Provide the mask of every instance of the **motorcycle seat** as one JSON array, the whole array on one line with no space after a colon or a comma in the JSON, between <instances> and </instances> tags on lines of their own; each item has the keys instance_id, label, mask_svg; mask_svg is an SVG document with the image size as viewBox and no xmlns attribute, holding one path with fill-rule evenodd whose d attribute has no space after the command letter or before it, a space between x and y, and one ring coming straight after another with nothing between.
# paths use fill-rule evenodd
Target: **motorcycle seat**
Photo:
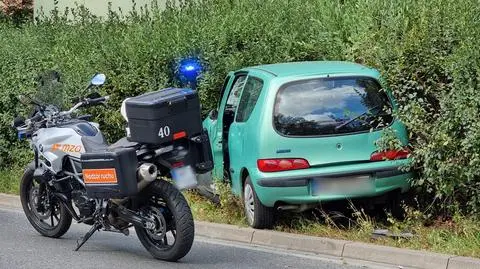
<instances>
[{"instance_id":1,"label":"motorcycle seat","mask_svg":"<svg viewBox=\"0 0 480 269\"><path fill-rule=\"evenodd\" d=\"M126 137L120 139L119 140L106 148L109 150L112 150L122 148L137 148L141 145L139 143L135 142L128 141Z\"/></svg>"}]
</instances>

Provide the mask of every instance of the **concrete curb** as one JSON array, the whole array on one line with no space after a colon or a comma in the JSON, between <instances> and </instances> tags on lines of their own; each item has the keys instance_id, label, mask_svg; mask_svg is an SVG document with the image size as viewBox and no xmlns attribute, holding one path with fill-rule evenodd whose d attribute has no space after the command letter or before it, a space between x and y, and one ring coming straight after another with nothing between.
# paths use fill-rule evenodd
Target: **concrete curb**
<instances>
[{"instance_id":1,"label":"concrete curb","mask_svg":"<svg viewBox=\"0 0 480 269\"><path fill-rule=\"evenodd\" d=\"M455 257L450 259L448 265L447 269L476 269L480 268L480 259L477 259L465 257Z\"/></svg>"},{"instance_id":2,"label":"concrete curb","mask_svg":"<svg viewBox=\"0 0 480 269\"><path fill-rule=\"evenodd\" d=\"M254 231L252 229L224 224L219 224L199 221L195 221L195 234L210 238L217 239L240 242L245 243L252 243Z\"/></svg>"},{"instance_id":3,"label":"concrete curb","mask_svg":"<svg viewBox=\"0 0 480 269\"><path fill-rule=\"evenodd\" d=\"M323 254L332 256L341 257L343 252L344 247L348 241L317 237L295 234L272 231L260 230L254 230L253 233L252 244L289 249L307 252L312 252L318 254Z\"/></svg>"},{"instance_id":4,"label":"concrete curb","mask_svg":"<svg viewBox=\"0 0 480 269\"><path fill-rule=\"evenodd\" d=\"M4 194L0 193L0 207L18 208L22 208L21 202L19 196L15 195Z\"/></svg>"},{"instance_id":5,"label":"concrete curb","mask_svg":"<svg viewBox=\"0 0 480 269\"><path fill-rule=\"evenodd\" d=\"M341 258L345 260L360 260L368 262L379 263L397 266L401 268L436 269L476 269L480 268L480 259L441 254L423 251L420 251L362 243L318 237L263 230L258 230L230 225L196 221L195 224L196 234L201 236L220 240L233 241L276 248L299 251L331 256L337 258ZM14 195L0 194L0 207L15 208L22 208L19 197Z\"/></svg>"},{"instance_id":6,"label":"concrete curb","mask_svg":"<svg viewBox=\"0 0 480 269\"><path fill-rule=\"evenodd\" d=\"M406 267L430 269L447 269L449 259L453 257L452 255L447 255L428 252L405 249L376 245L361 243L350 243L345 245L344 251L342 257L362 260L373 261Z\"/></svg>"}]
</instances>

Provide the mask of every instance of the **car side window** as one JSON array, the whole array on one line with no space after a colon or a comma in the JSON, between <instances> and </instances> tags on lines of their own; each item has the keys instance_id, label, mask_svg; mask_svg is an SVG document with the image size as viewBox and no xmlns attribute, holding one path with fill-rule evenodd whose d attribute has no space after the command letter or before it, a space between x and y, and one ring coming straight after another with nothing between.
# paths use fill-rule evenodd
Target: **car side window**
<instances>
[{"instance_id":1,"label":"car side window","mask_svg":"<svg viewBox=\"0 0 480 269\"><path fill-rule=\"evenodd\" d=\"M245 84L243 92L238 108L236 118L236 122L244 122L248 120L256 104L259 97L264 84L262 80L258 78L253 77L249 76Z\"/></svg>"},{"instance_id":2,"label":"car side window","mask_svg":"<svg viewBox=\"0 0 480 269\"><path fill-rule=\"evenodd\" d=\"M223 87L222 85L220 97L218 101L217 107L219 110L222 100L222 99L227 89L228 84L231 78L231 75L227 75L225 79L224 80Z\"/></svg>"},{"instance_id":3,"label":"car side window","mask_svg":"<svg viewBox=\"0 0 480 269\"><path fill-rule=\"evenodd\" d=\"M241 75L237 77L236 77L231 90L230 92L227 100L225 109L232 110L230 111L235 111L239 103L242 90L245 83L246 77L246 75Z\"/></svg>"}]
</instances>

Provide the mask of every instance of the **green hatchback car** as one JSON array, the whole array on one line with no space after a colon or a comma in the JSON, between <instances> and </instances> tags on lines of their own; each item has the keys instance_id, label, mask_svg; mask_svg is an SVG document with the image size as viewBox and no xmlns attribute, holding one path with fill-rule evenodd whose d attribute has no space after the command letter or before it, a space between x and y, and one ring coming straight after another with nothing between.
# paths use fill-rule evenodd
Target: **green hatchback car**
<instances>
[{"instance_id":1,"label":"green hatchback car","mask_svg":"<svg viewBox=\"0 0 480 269\"><path fill-rule=\"evenodd\" d=\"M343 62L317 61L274 64L245 68L228 74L224 83L218 109L211 111L203 123L209 134L214 158L214 169L211 174L198 177L201 186L211 186L212 179L229 179L234 194L242 197L248 222L253 228L268 228L272 226L276 209L302 211L326 201L365 197L372 197L393 192L404 192L408 190L411 174L399 168L407 164L409 151L402 149L379 151L375 143L382 135L382 130L388 127L393 130L399 140L406 147L409 141L405 126L392 115L396 105L390 92L381 87L379 71L358 64Z\"/></svg>"}]
</instances>

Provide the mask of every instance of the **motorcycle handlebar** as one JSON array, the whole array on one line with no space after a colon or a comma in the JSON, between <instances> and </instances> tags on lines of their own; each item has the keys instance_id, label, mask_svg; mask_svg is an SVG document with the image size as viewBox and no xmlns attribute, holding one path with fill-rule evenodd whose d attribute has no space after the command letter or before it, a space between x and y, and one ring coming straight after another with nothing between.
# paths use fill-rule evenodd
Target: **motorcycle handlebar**
<instances>
[{"instance_id":1,"label":"motorcycle handlebar","mask_svg":"<svg viewBox=\"0 0 480 269\"><path fill-rule=\"evenodd\" d=\"M106 97L102 97L93 99L86 99L83 101L78 103L68 111L61 112L60 115L61 116L69 115L78 109L78 108L83 107L91 106L99 104L104 102L108 100L109 98L109 96L104 96Z\"/></svg>"},{"instance_id":2,"label":"motorcycle handlebar","mask_svg":"<svg viewBox=\"0 0 480 269\"><path fill-rule=\"evenodd\" d=\"M103 96L105 97L101 97L92 99L87 99L79 103L78 103L68 111L64 111L59 113L58 114L53 116L53 118L69 115L79 108L81 107L97 105L109 100L109 96ZM44 115L41 113L37 113L36 115L31 118L27 119L24 123L25 123L29 126L33 123L44 118ZM17 128L21 127L19 126L14 126L16 125L20 125L20 121L11 125Z\"/></svg>"},{"instance_id":3,"label":"motorcycle handlebar","mask_svg":"<svg viewBox=\"0 0 480 269\"><path fill-rule=\"evenodd\" d=\"M38 114L31 118L30 120L33 121L37 120L42 118L42 115L38 113Z\"/></svg>"},{"instance_id":4,"label":"motorcycle handlebar","mask_svg":"<svg viewBox=\"0 0 480 269\"><path fill-rule=\"evenodd\" d=\"M28 121L33 122L38 120L42 118L43 116L43 115L39 113L38 112L35 116L29 119L28 120Z\"/></svg>"},{"instance_id":5,"label":"motorcycle handlebar","mask_svg":"<svg viewBox=\"0 0 480 269\"><path fill-rule=\"evenodd\" d=\"M109 96L104 96L106 97L101 97L93 99L89 99L85 100L85 105L96 105L104 102L108 100L109 98Z\"/></svg>"}]
</instances>

